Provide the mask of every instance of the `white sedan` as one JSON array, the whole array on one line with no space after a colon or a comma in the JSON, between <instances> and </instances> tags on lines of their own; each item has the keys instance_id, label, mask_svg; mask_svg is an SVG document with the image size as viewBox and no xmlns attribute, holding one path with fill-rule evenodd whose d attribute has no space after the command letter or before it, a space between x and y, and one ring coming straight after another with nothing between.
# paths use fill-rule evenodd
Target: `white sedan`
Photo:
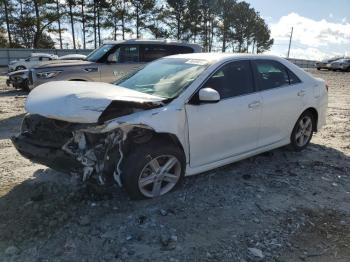
<instances>
[{"instance_id":1,"label":"white sedan","mask_svg":"<svg viewBox=\"0 0 350 262\"><path fill-rule=\"evenodd\" d=\"M9 72L23 70L32 68L36 66L44 64L57 59L58 57L57 55L41 53L32 53L31 56L25 59L21 59L13 61L11 61L8 67L9 67Z\"/></svg>"},{"instance_id":2,"label":"white sedan","mask_svg":"<svg viewBox=\"0 0 350 262\"><path fill-rule=\"evenodd\" d=\"M13 142L20 153L33 161L44 164L55 169L82 174L83 180L93 180L101 184L117 183L124 188L133 199L157 197L167 193L177 186L185 175L193 175L289 144L296 152L304 149L309 143L314 132L318 131L325 123L328 97L328 88L323 80L314 78L303 70L284 59L263 55L243 55L235 54L199 53L177 55L163 58L149 64L139 71L128 76L114 84L86 82L49 82L38 87L29 94L26 104L27 115L24 120L20 134L13 138Z\"/></svg>"}]
</instances>

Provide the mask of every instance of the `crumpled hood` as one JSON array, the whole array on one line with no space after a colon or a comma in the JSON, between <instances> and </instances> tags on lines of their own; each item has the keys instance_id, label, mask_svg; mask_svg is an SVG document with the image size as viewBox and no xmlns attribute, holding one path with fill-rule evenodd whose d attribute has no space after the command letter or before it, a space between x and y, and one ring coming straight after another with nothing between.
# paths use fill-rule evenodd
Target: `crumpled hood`
<instances>
[{"instance_id":1,"label":"crumpled hood","mask_svg":"<svg viewBox=\"0 0 350 262\"><path fill-rule=\"evenodd\" d=\"M28 113L35 114L54 119L77 123L97 123L99 118L105 109L114 101L124 101L138 103L146 103L153 102L159 104L164 98L146 94L129 89L107 83L91 82L57 81L52 81L39 86L30 92L26 101L25 108Z\"/></svg>"}]
</instances>

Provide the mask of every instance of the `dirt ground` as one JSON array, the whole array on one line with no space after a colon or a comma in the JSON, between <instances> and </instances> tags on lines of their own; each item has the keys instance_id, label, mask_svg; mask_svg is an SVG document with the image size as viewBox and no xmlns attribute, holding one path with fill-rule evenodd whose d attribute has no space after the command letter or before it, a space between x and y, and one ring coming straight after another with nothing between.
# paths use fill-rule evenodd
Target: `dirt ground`
<instances>
[{"instance_id":1,"label":"dirt ground","mask_svg":"<svg viewBox=\"0 0 350 262\"><path fill-rule=\"evenodd\" d=\"M0 78L0 261L220 261L322 261L350 261L350 73L321 72L310 71L316 76L326 80L330 86L328 122L327 126L313 137L312 143L305 151L298 153L282 148L193 177L186 178L182 186L174 192L158 199L143 201L131 201L122 190L117 188L111 192L99 192L79 183L77 179L30 162L19 155L11 144L10 137L18 131L24 112L25 93L5 87L4 78Z\"/></svg>"}]
</instances>

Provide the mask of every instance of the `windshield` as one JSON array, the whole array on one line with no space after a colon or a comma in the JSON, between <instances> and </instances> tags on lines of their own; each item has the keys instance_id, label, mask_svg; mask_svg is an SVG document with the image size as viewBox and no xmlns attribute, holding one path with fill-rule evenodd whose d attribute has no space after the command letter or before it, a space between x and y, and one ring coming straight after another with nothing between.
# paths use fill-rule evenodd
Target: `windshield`
<instances>
[{"instance_id":1,"label":"windshield","mask_svg":"<svg viewBox=\"0 0 350 262\"><path fill-rule=\"evenodd\" d=\"M208 66L208 62L204 60L194 59L170 58L165 58L156 61L149 64L141 70L123 79L114 84L141 92L169 99L177 96L199 76Z\"/></svg>"},{"instance_id":2,"label":"windshield","mask_svg":"<svg viewBox=\"0 0 350 262\"><path fill-rule=\"evenodd\" d=\"M115 46L112 44L106 44L95 50L87 56L86 60L90 61L91 62L95 62L99 60L101 58Z\"/></svg>"}]
</instances>

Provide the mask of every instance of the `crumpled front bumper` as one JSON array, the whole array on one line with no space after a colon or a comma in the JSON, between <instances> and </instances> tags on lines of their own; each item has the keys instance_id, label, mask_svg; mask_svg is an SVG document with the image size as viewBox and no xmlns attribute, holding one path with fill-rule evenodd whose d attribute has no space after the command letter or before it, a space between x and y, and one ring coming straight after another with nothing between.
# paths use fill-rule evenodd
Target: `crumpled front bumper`
<instances>
[{"instance_id":1,"label":"crumpled front bumper","mask_svg":"<svg viewBox=\"0 0 350 262\"><path fill-rule=\"evenodd\" d=\"M21 70L23 71L13 72L8 74L8 78L6 81L7 86L9 86L11 85L15 87L28 87L28 70Z\"/></svg>"},{"instance_id":2,"label":"crumpled front bumper","mask_svg":"<svg viewBox=\"0 0 350 262\"><path fill-rule=\"evenodd\" d=\"M70 155L62 150L61 148L57 148L46 145L38 145L36 141L25 135L25 133L11 137L11 139L14 145L20 154L33 162L41 164L49 167L56 170L67 173L75 172L82 169L83 165L80 163Z\"/></svg>"}]
</instances>

